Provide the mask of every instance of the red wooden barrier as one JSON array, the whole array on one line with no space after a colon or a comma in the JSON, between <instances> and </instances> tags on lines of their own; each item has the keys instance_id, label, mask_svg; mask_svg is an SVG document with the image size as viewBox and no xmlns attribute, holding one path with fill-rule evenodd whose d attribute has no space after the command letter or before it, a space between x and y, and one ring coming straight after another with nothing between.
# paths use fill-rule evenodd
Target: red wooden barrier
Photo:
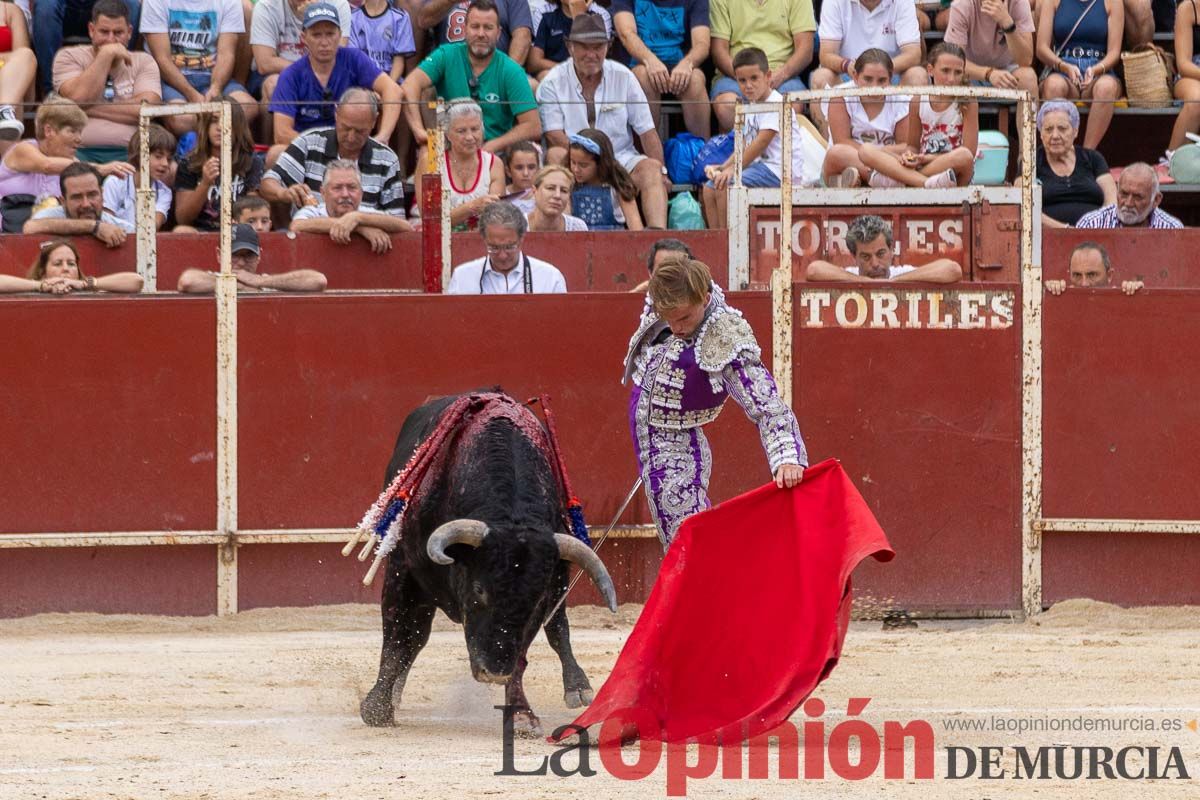
<instances>
[{"instance_id":1,"label":"red wooden barrier","mask_svg":"<svg viewBox=\"0 0 1200 800\"><path fill-rule=\"evenodd\" d=\"M1195 256L1200 250L1200 229L1170 230L1104 230L1046 229L1043 233L1043 272L1046 279L1067 279L1069 275L1069 258L1074 247L1083 241L1093 241L1105 246L1115 271L1114 280L1143 280L1148 287L1200 287L1200 260Z\"/></svg>"},{"instance_id":2,"label":"red wooden barrier","mask_svg":"<svg viewBox=\"0 0 1200 800\"><path fill-rule=\"evenodd\" d=\"M1127 298L1117 290L1071 290L1058 297L1045 298L1044 414L1044 513L1046 517L1134 519L1200 519L1200 499L1195 485L1200 469L1200 426L1195 399L1200 391L1200 357L1190 343L1200 340L1200 290L1153 290ZM1200 536L1174 535L1049 533L1044 544L1045 599L1049 601L1085 595L1123 603L1200 603Z\"/></svg>"},{"instance_id":3,"label":"red wooden barrier","mask_svg":"<svg viewBox=\"0 0 1200 800\"><path fill-rule=\"evenodd\" d=\"M647 231L558 234L529 233L525 240L525 253L552 262L562 271L570 291L628 291L647 277L645 262L652 242L667 235L688 241L698 258L709 264L719 284L727 285L727 239L725 231ZM349 245L334 244L326 235L270 233L262 236L263 257L260 270L268 273L306 267L325 272L331 289L402 289L417 292L422 291L422 241L420 233L394 235L392 251L383 255L373 254L365 240L356 239ZM185 268L217 269L217 237L213 234L161 234L158 239L158 290L174 291ZM73 243L79 248L84 269L89 275L136 269L136 247L132 236L119 248L109 249L91 237L73 237ZM9 235L0 238L0 273L24 276L36 257L43 237ZM461 233L453 238L453 265L485 255L479 233Z\"/></svg>"},{"instance_id":4,"label":"red wooden barrier","mask_svg":"<svg viewBox=\"0 0 1200 800\"><path fill-rule=\"evenodd\" d=\"M429 396L499 383L515 395L551 394L568 464L592 525L606 524L635 476L619 363L642 298L613 295L460 298L420 295L249 296L239 302L239 522L241 529L341 527L354 524L378 491L402 416ZM856 590L885 604L920 609L975 611L1018 608L1020 571L1019 327L974 329L797 328L794 403L813 458L839 457L890 535L899 557L888 566L866 565L856 578ZM0 521L5 532L206 529L214 526L214 307L210 298L159 297L6 299L0 305L0 333L10 357L0 363L1 416ZM1196 291L1166 290L1128 298L1114 291L1074 291L1046 301L1046 516L1199 517L1192 482L1200 460L1194 406L1198 358L1178 344L1200 337ZM197 546L0 552L0 617L56 609L209 614L213 608L215 547ZM1200 602L1198 537L1048 534L1043 554L1047 601L1085 594L1119 602ZM241 607L364 600L375 596L358 585L363 565L342 559L331 545L249 545L240 550ZM753 426L733 407L713 427L713 498L720 501L768 479ZM657 544L652 540L609 541L605 554L623 599L643 599L654 577ZM734 294L765 345L769 340L769 296ZM644 499L638 496L624 522L648 520Z\"/></svg>"}]
</instances>

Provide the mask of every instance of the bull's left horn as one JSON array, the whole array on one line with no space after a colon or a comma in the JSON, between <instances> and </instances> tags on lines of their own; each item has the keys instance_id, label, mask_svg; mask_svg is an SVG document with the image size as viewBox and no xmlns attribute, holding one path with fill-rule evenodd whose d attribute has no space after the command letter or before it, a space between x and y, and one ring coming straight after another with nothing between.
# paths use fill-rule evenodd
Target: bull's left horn
<instances>
[{"instance_id":1,"label":"bull's left horn","mask_svg":"<svg viewBox=\"0 0 1200 800\"><path fill-rule=\"evenodd\" d=\"M445 553L445 549L454 544L464 544L478 548L488 533L488 526L481 521L466 519L458 519L442 524L431 534L426 547L427 554L431 560L440 565L449 565L455 560Z\"/></svg>"},{"instance_id":2,"label":"bull's left horn","mask_svg":"<svg viewBox=\"0 0 1200 800\"><path fill-rule=\"evenodd\" d=\"M554 534L558 547L560 558L576 564L587 573L601 594L610 610L615 613L617 609L617 602L614 584L605 566L593 550L576 538L567 534L557 533Z\"/></svg>"}]
</instances>

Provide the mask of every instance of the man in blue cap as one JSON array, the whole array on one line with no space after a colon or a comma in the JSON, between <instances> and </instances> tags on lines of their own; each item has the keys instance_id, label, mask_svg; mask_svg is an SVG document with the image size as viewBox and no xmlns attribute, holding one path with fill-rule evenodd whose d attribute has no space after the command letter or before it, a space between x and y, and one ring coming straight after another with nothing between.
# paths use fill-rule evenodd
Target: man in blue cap
<instances>
[{"instance_id":1,"label":"man in blue cap","mask_svg":"<svg viewBox=\"0 0 1200 800\"><path fill-rule=\"evenodd\" d=\"M313 2L305 8L301 38L308 52L282 72L269 107L273 115L275 144L287 145L300 133L312 128L333 126L336 102L348 88L357 87L373 90L383 99L376 139L385 143L390 139L400 117L401 88L362 50L341 46L342 34L338 9L328 2Z\"/></svg>"}]
</instances>

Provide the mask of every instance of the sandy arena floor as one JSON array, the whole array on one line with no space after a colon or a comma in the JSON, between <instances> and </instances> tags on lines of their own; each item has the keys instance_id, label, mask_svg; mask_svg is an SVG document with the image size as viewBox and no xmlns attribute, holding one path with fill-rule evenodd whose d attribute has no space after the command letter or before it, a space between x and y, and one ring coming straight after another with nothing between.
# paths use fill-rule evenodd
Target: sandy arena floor
<instances>
[{"instance_id":1,"label":"sandy arena floor","mask_svg":"<svg viewBox=\"0 0 1200 800\"><path fill-rule=\"evenodd\" d=\"M622 782L608 775L594 756L595 778L497 777L501 762L499 688L475 684L469 677L461 631L443 618L416 664L393 729L368 729L357 718L358 701L374 680L379 641L377 609L365 605L327 608L252 611L230 619L49 615L0 622L0 798L237 798L454 798L665 797L665 755L656 773L641 782ZM932 781L843 780L691 781L690 797L931 798L1200 798L1200 734L1184 726L1169 732L950 732L948 721L1067 717L1188 722L1200 716L1200 608L1123 610L1083 600L1057 606L1035 622L922 622L918 631L882 632L877 622L854 623L842 662L816 694L827 702L827 731L843 719L848 696L873 697L863 717L880 728L884 720L928 719L936 730L938 778ZM1177 745L1182 753L1192 780L1142 781L945 780L947 745ZM596 609L571 611L578 659L599 688L640 609L629 605L616 618ZM541 636L533 649L525 686L548 731L574 717L562 704L559 663ZM526 770L552 749L537 741L517 741L516 764Z\"/></svg>"}]
</instances>

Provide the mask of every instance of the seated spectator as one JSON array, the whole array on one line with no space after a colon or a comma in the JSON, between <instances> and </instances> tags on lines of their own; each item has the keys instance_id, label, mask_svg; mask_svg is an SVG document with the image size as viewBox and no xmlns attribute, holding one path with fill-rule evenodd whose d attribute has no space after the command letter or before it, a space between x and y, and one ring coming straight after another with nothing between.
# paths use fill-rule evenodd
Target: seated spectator
<instances>
[{"instance_id":1,"label":"seated spectator","mask_svg":"<svg viewBox=\"0 0 1200 800\"><path fill-rule=\"evenodd\" d=\"M1094 242L1084 242L1077 245L1072 252L1069 264L1070 285L1079 288L1098 288L1110 286L1113 272L1109 256L1104 247ZM1053 295L1060 295L1067 287L1067 282L1062 280L1047 280L1044 284L1046 291ZM1121 291L1127 295L1133 295L1144 287L1143 281L1121 281Z\"/></svg>"},{"instance_id":2,"label":"seated spectator","mask_svg":"<svg viewBox=\"0 0 1200 800\"><path fill-rule=\"evenodd\" d=\"M312 0L257 0L253 7L249 41L255 66L250 81L251 92L262 97L263 105L270 106L281 72L305 55L306 49L302 36L302 25L305 8ZM352 26L352 10L348 0L324 0L337 10L339 26L342 33L341 45L349 44Z\"/></svg>"},{"instance_id":3,"label":"seated spectator","mask_svg":"<svg viewBox=\"0 0 1200 800\"><path fill-rule=\"evenodd\" d=\"M549 165L541 170L535 178L534 210L526 215L528 232L558 232L587 231L588 227L582 219L565 213L571 202L571 196L574 180L571 174L566 168L559 165Z\"/></svg>"},{"instance_id":4,"label":"seated spectator","mask_svg":"<svg viewBox=\"0 0 1200 800\"><path fill-rule=\"evenodd\" d=\"M73 2L69 0L35 0L30 18L30 3L17 0L15 5L25 12L20 23L24 29L36 33L34 47L37 61L42 73L39 84L42 94L53 92L51 67L54 63L66 37L81 37L86 38L90 36L89 22L94 20L94 6L86 0ZM131 30L137 31L140 11L140 0L130 0L125 4L127 9L123 17L129 21ZM7 26L12 27L16 21L10 19Z\"/></svg>"},{"instance_id":5,"label":"seated spectator","mask_svg":"<svg viewBox=\"0 0 1200 800\"><path fill-rule=\"evenodd\" d=\"M528 56L533 33L530 4L527 0L492 0L485 4L493 7L497 14L497 37L494 41L494 47L511 58L519 66L523 68ZM417 25L423 29L435 28L436 42L435 52L447 44L458 44L471 39L467 18L473 5L482 9L483 5L465 0L423 0L414 11ZM445 97L450 100L465 95L454 95Z\"/></svg>"},{"instance_id":6,"label":"seated spectator","mask_svg":"<svg viewBox=\"0 0 1200 800\"><path fill-rule=\"evenodd\" d=\"M379 116L379 99L369 90L351 88L339 98L333 127L312 129L294 138L264 177L260 187L260 194L269 201L300 208L317 202L315 198L320 193L327 164L338 159L347 159L357 163L363 185L362 206L401 218L405 218L405 201L399 162L396 153L370 136Z\"/></svg>"},{"instance_id":7,"label":"seated spectator","mask_svg":"<svg viewBox=\"0 0 1200 800\"><path fill-rule=\"evenodd\" d=\"M823 174L826 185L834 187L852 187L867 183L872 170L860 159L863 144L870 144L899 155L906 151L911 98L904 96L848 97L834 98L826 104L831 146L824 160ZM894 73L892 60L886 52L873 48L861 52L852 66L854 84L860 87L882 87L890 85Z\"/></svg>"},{"instance_id":8,"label":"seated spectator","mask_svg":"<svg viewBox=\"0 0 1200 800\"><path fill-rule=\"evenodd\" d=\"M248 224L258 233L268 233L273 229L270 204L261 197L253 195L243 197L233 204L231 211L232 220L236 224Z\"/></svg>"},{"instance_id":9,"label":"seated spectator","mask_svg":"<svg viewBox=\"0 0 1200 800\"><path fill-rule=\"evenodd\" d=\"M383 105L379 118L378 138L386 143L391 137L399 120L401 95L400 87L361 50L341 46L342 35L336 7L326 2L313 2L306 7L301 38L308 52L281 73L269 109L273 114L274 136L276 145L287 145L299 134L316 127L333 125L335 112L334 100L353 87L370 89L382 98Z\"/></svg>"},{"instance_id":10,"label":"seated spectator","mask_svg":"<svg viewBox=\"0 0 1200 800\"><path fill-rule=\"evenodd\" d=\"M1124 45L1130 50L1152 41L1156 27L1156 17L1161 14L1165 23L1161 29L1165 32L1171 30L1170 15L1174 10L1169 0L1125 0L1121 3L1123 10ZM1118 50L1122 43L1118 42Z\"/></svg>"},{"instance_id":11,"label":"seated spectator","mask_svg":"<svg viewBox=\"0 0 1200 800\"><path fill-rule=\"evenodd\" d=\"M743 186L777 188L781 185L782 165L782 141L778 134L780 126L780 112L772 111L746 115L744 119L744 146L741 182ZM751 103L770 103L782 105L783 99L779 92L771 88L771 75L766 54L758 48L748 47L738 52L733 61L734 71L743 96ZM705 173L709 179L701 192L708 227L727 229L727 190L734 176L737 156L735 151L723 164L706 166ZM805 135L799 123L792 119L792 177L799 185L804 172L804 149L801 145L801 137Z\"/></svg>"},{"instance_id":12,"label":"seated spectator","mask_svg":"<svg viewBox=\"0 0 1200 800\"><path fill-rule=\"evenodd\" d=\"M134 31L130 24L129 9L123 0L98 0L92 8L92 20L88 25L90 44L62 48L53 61L53 85L59 94L80 104L89 118L78 153L79 160L101 163L124 158L128 143L138 128L140 104L158 105L162 101L160 72L152 56L144 52L127 49Z\"/></svg>"},{"instance_id":13,"label":"seated spectator","mask_svg":"<svg viewBox=\"0 0 1200 800\"><path fill-rule=\"evenodd\" d=\"M24 124L17 112L32 87L37 75L37 64L34 52L30 47L30 38L24 14L16 5L7 2L0 5L0 141L11 141L19 139L24 134Z\"/></svg>"},{"instance_id":14,"label":"seated spectator","mask_svg":"<svg viewBox=\"0 0 1200 800\"><path fill-rule=\"evenodd\" d=\"M1190 142L1186 134L1200 132L1200 52L1197 52L1196 44L1200 39L1200 15L1195 2L1181 2L1176 8L1174 42L1175 62L1178 79L1174 84L1174 97L1182 103L1175 121L1168 147L1168 158L1173 151Z\"/></svg>"},{"instance_id":15,"label":"seated spectator","mask_svg":"<svg viewBox=\"0 0 1200 800\"><path fill-rule=\"evenodd\" d=\"M1040 3L1036 39L1038 60L1050 68L1050 74L1041 81L1041 98L1048 100L1060 98L1091 100L1084 144L1085 148L1096 149L1110 125L1113 113L1113 102L1122 97L1123 87L1113 71L1120 63L1123 22L1123 10L1119 0L1044 0Z\"/></svg>"},{"instance_id":16,"label":"seated spectator","mask_svg":"<svg viewBox=\"0 0 1200 800\"><path fill-rule=\"evenodd\" d=\"M954 0L949 9L949 21L943 41L960 46L965 52L967 77L973 85L989 85L1005 89L1022 89L1028 91L1036 98L1038 89L1037 73L1032 68L1034 51L1033 34L1035 27L1029 0Z\"/></svg>"},{"instance_id":17,"label":"seated spectator","mask_svg":"<svg viewBox=\"0 0 1200 800\"><path fill-rule=\"evenodd\" d=\"M644 93L630 69L606 58L609 42L603 23L597 16L584 14L575 18L568 39L571 58L551 71L537 91L540 113L549 149L547 163L566 163L567 147L576 141L568 137L590 128L600 129L608 138L617 162L631 176L640 196L642 213L647 227L664 229L667 221L667 182L662 143ZM634 147L631 131L637 134L642 150L640 154ZM589 184L572 168L578 184Z\"/></svg>"},{"instance_id":18,"label":"seated spectator","mask_svg":"<svg viewBox=\"0 0 1200 800\"><path fill-rule=\"evenodd\" d=\"M879 0L828 0L822 7L819 33L819 67L813 70L810 80L813 89L829 88L850 78L849 68L862 53L870 49L878 49L888 54L893 62L892 84L926 85L929 77L922 66L922 42L914 5L905 1ZM811 103L810 111L817 125L823 130L826 122L823 116L824 103Z\"/></svg>"},{"instance_id":19,"label":"seated spectator","mask_svg":"<svg viewBox=\"0 0 1200 800\"><path fill-rule=\"evenodd\" d=\"M446 294L481 294L566 293L565 281L560 271L549 263L524 255L521 251L521 244L527 228L525 217L513 204L501 201L490 205L481 212L479 230L487 250L487 256L464 263L454 268Z\"/></svg>"},{"instance_id":20,"label":"seated spectator","mask_svg":"<svg viewBox=\"0 0 1200 800\"><path fill-rule=\"evenodd\" d=\"M325 171L322 188L322 202L318 205L308 205L296 212L288 229L298 233L328 234L331 240L339 244L349 244L356 234L370 243L373 252L382 254L391 250L390 234L411 231L413 227L404 219L362 207L363 190L357 164L349 160L335 160L328 165Z\"/></svg>"},{"instance_id":21,"label":"seated spectator","mask_svg":"<svg viewBox=\"0 0 1200 800\"><path fill-rule=\"evenodd\" d=\"M82 132L87 123L87 116L74 102L52 96L39 106L35 123L35 139L22 141L10 147L0 160L0 193L4 232L19 232L36 205L50 198L61 197L60 173L76 162L75 156ZM125 162L112 162L98 166L101 176L133 174L133 167Z\"/></svg>"},{"instance_id":22,"label":"seated spectator","mask_svg":"<svg viewBox=\"0 0 1200 800\"><path fill-rule=\"evenodd\" d=\"M525 65L526 70L540 82L551 69L569 58L566 42L574 17L582 13L596 14L603 19L611 41L613 30L613 19L606 8L589 0L560 0L560 2L547 1L539 10L531 9L534 13L534 34L529 56Z\"/></svg>"},{"instance_id":23,"label":"seated spectator","mask_svg":"<svg viewBox=\"0 0 1200 800\"><path fill-rule=\"evenodd\" d=\"M277 274L260 273L261 248L257 232L249 224L235 224L231 233L231 269L237 280L239 291L273 290L278 291L313 292L325 291L327 280L323 273L310 269L300 269ZM187 269L181 274L177 288L180 293L214 293L219 273L195 269Z\"/></svg>"},{"instance_id":24,"label":"seated spectator","mask_svg":"<svg viewBox=\"0 0 1200 800\"><path fill-rule=\"evenodd\" d=\"M1036 120L1042 146L1039 150L1036 173L1042 188L1043 225L1050 227L1071 227L1085 214L1106 205L1114 205L1117 200L1116 185L1100 152L1075 145L1080 116L1074 104L1066 101L1047 101L1039 108Z\"/></svg>"},{"instance_id":25,"label":"seated spectator","mask_svg":"<svg viewBox=\"0 0 1200 800\"><path fill-rule=\"evenodd\" d=\"M606 135L597 129L586 128L570 136L569 161L571 171L575 179L575 187L572 194L572 208L587 225L590 230L642 230L643 226L636 201L639 191L631 176L614 156L611 143Z\"/></svg>"},{"instance_id":26,"label":"seated spectator","mask_svg":"<svg viewBox=\"0 0 1200 800\"><path fill-rule=\"evenodd\" d=\"M174 232L219 232L220 218L220 171L221 131L219 116L213 113L203 113L199 115L195 148L178 165L175 183L175 213L177 224ZM231 203L246 195L257 193L265 171L265 159L262 153L256 152L250 130L240 104L231 101ZM228 101L232 98L220 98Z\"/></svg>"},{"instance_id":27,"label":"seated spectator","mask_svg":"<svg viewBox=\"0 0 1200 800\"><path fill-rule=\"evenodd\" d=\"M917 19L918 27L922 34L931 30L946 31L950 22L950 9L948 0L916 0Z\"/></svg>"},{"instance_id":28,"label":"seated spectator","mask_svg":"<svg viewBox=\"0 0 1200 800\"><path fill-rule=\"evenodd\" d=\"M900 154L871 144L863 144L858 153L863 164L872 169L868 182L872 187L901 187L965 186L970 184L974 169L979 127L977 102L914 96L910 104L905 142L907 149ZM928 68L936 86L963 86L966 62L962 49L953 44L941 42L930 51Z\"/></svg>"},{"instance_id":29,"label":"seated spectator","mask_svg":"<svg viewBox=\"0 0 1200 800\"><path fill-rule=\"evenodd\" d=\"M367 54L381 71L398 84L402 84L410 62L417 53L410 15L403 8L386 0L367 0L361 6L355 9L351 18L349 46L356 48Z\"/></svg>"},{"instance_id":30,"label":"seated spectator","mask_svg":"<svg viewBox=\"0 0 1200 800\"><path fill-rule=\"evenodd\" d=\"M59 175L62 203L48 206L34 213L24 226L23 233L30 235L91 235L110 247L118 247L125 241L126 235L134 233L135 225L104 211L100 174L95 166L82 162L74 162Z\"/></svg>"},{"instance_id":31,"label":"seated spectator","mask_svg":"<svg viewBox=\"0 0 1200 800\"><path fill-rule=\"evenodd\" d=\"M1143 162L1136 162L1123 169L1117 181L1117 202L1083 215L1076 223L1075 228L1131 228L1176 229L1184 227L1181 221L1159 208L1163 198L1159 185L1158 175L1152 166Z\"/></svg>"},{"instance_id":32,"label":"seated spectator","mask_svg":"<svg viewBox=\"0 0 1200 800\"><path fill-rule=\"evenodd\" d=\"M144 280L135 272L119 272L97 277L88 276L81 270L79 253L71 242L65 239L54 239L42 243L38 257L29 270L26 278L4 275L0 275L0 293L31 292L59 295L81 292L135 293L141 291Z\"/></svg>"},{"instance_id":33,"label":"seated spectator","mask_svg":"<svg viewBox=\"0 0 1200 800\"><path fill-rule=\"evenodd\" d=\"M439 98L451 101L467 98L483 107L484 149L492 154L520 141L538 141L543 132L533 93L521 66L496 46L502 31L498 7L493 0L472 0L465 17L465 41L438 47L408 77L404 85L405 112L415 141L420 145L426 144L428 136L421 114L421 95L432 86ZM527 8L525 0L518 1Z\"/></svg>"},{"instance_id":34,"label":"seated spectator","mask_svg":"<svg viewBox=\"0 0 1200 800\"><path fill-rule=\"evenodd\" d=\"M663 238L658 240L652 245L647 260L648 273L652 275L656 268L665 261L683 259L692 261L695 257L687 244L677 238ZM631 292L643 293L647 291L649 282L647 278L631 290Z\"/></svg>"},{"instance_id":35,"label":"seated spectator","mask_svg":"<svg viewBox=\"0 0 1200 800\"><path fill-rule=\"evenodd\" d=\"M700 68L708 59L710 47L709 8L706 0L615 0L613 21L622 44L633 60L632 69L649 101L652 117L658 119L662 95L672 95L680 101L686 129L695 136L707 139L711 133L711 113L704 74Z\"/></svg>"},{"instance_id":36,"label":"seated spectator","mask_svg":"<svg viewBox=\"0 0 1200 800\"><path fill-rule=\"evenodd\" d=\"M824 260L814 260L807 266L807 279L811 281L856 281L871 280L907 282L952 283L962 280L962 266L951 259L939 258L919 267L893 264L894 254L894 240L890 224L877 215L863 215L853 220L848 227L845 239L846 247L855 259L855 265L844 269Z\"/></svg>"},{"instance_id":37,"label":"seated spectator","mask_svg":"<svg viewBox=\"0 0 1200 800\"><path fill-rule=\"evenodd\" d=\"M233 78L239 36L245 34L245 21L241 4L238 0L143 0L140 32L159 69L162 81L161 96L166 103L193 103L210 102L224 96L241 105L246 119L253 121L258 113L258 105L245 86ZM167 117L167 126L178 136L196 128L199 123L194 114Z\"/></svg>"},{"instance_id":38,"label":"seated spectator","mask_svg":"<svg viewBox=\"0 0 1200 800\"><path fill-rule=\"evenodd\" d=\"M816 22L811 0L710 0L711 53L717 76L710 93L713 110L717 117L719 130L731 130L734 120L734 103L741 95L734 73L732 57L746 47L755 47L766 53L773 78L770 88L779 90L782 94L806 89L800 74L812 63ZM831 6L834 0L825 0Z\"/></svg>"},{"instance_id":39,"label":"seated spectator","mask_svg":"<svg viewBox=\"0 0 1200 800\"><path fill-rule=\"evenodd\" d=\"M533 191L533 179L542 167L541 153L537 146L530 142L518 142L505 150L505 170L508 181L502 198L518 207L527 216L534 208Z\"/></svg>"},{"instance_id":40,"label":"seated spectator","mask_svg":"<svg viewBox=\"0 0 1200 800\"><path fill-rule=\"evenodd\" d=\"M443 176L447 185L450 210L450 222L453 230L462 231L475 229L481 212L486 206L496 201L504 189L504 173L502 161L492 153L483 149L484 137L481 108L473 102L465 101L451 104L446 116L446 146L443 163Z\"/></svg>"},{"instance_id":41,"label":"seated spectator","mask_svg":"<svg viewBox=\"0 0 1200 800\"><path fill-rule=\"evenodd\" d=\"M176 139L165 127L151 123L148 127L149 168L151 184L155 192L156 230L162 229L170 212L173 197L172 192L166 181L171 180L171 168L176 146ZM105 179L102 188L104 210L129 225L131 230L136 229L137 215L137 200L136 190L140 178L128 174L111 176ZM136 129L128 145L128 161L136 170L140 170L140 132Z\"/></svg>"}]
</instances>

